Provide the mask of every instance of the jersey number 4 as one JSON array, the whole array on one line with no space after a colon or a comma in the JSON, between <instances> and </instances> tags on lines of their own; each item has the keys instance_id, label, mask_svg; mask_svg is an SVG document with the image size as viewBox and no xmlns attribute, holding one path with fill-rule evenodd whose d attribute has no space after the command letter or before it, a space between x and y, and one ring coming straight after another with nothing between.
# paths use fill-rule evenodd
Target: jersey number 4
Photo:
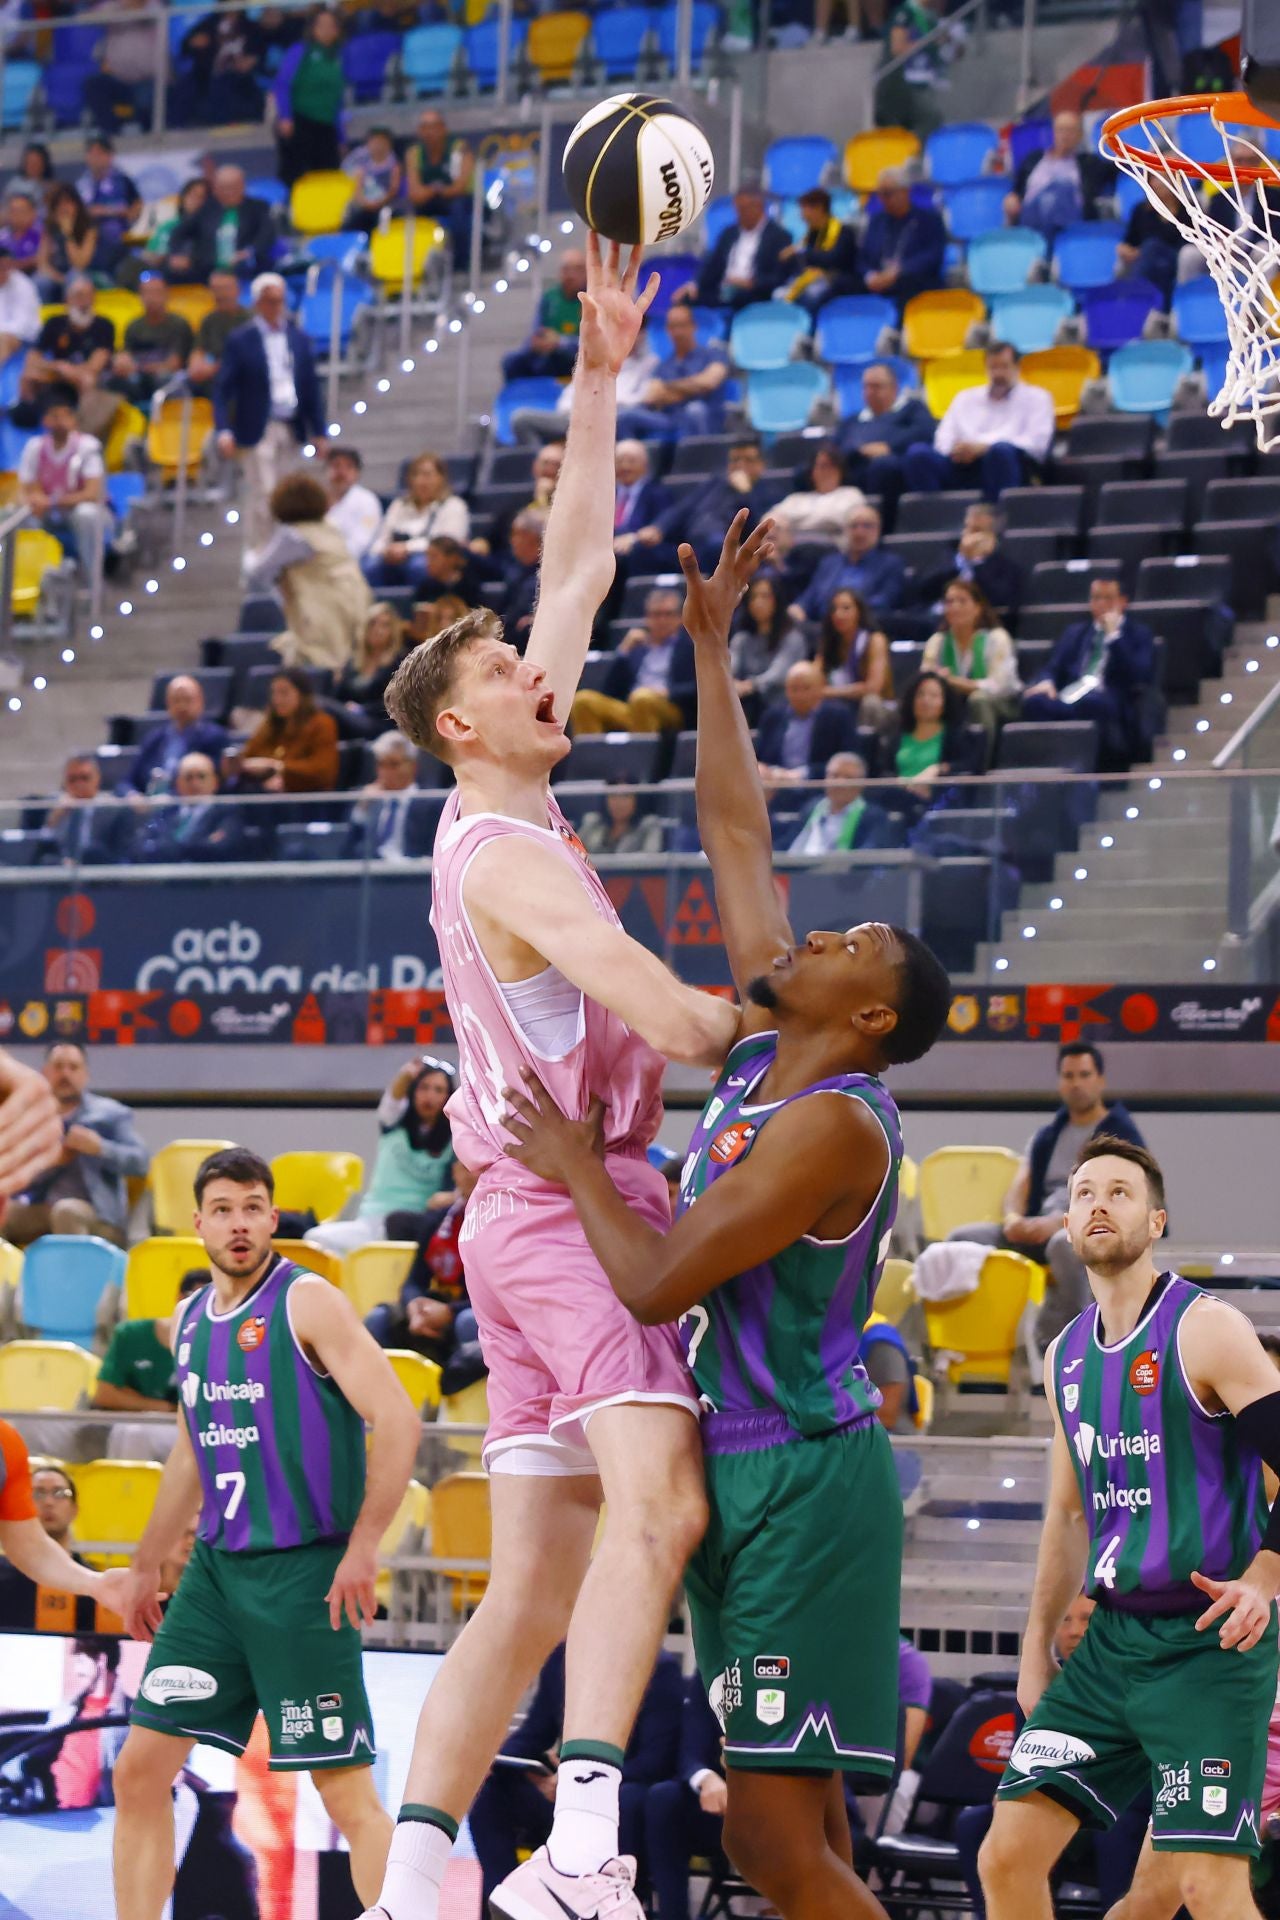
<instances>
[{"instance_id":1,"label":"jersey number 4","mask_svg":"<svg viewBox=\"0 0 1280 1920\"><path fill-rule=\"evenodd\" d=\"M1093 1571L1093 1581L1109 1590L1115 1587L1117 1575L1116 1551L1121 1541L1121 1535L1116 1534L1107 1541L1095 1564Z\"/></svg>"},{"instance_id":2,"label":"jersey number 4","mask_svg":"<svg viewBox=\"0 0 1280 1920\"><path fill-rule=\"evenodd\" d=\"M244 1496L246 1485L246 1475L241 1471L231 1471L217 1474L214 1485L219 1493L230 1490L225 1507L225 1519L229 1521L235 1518Z\"/></svg>"}]
</instances>

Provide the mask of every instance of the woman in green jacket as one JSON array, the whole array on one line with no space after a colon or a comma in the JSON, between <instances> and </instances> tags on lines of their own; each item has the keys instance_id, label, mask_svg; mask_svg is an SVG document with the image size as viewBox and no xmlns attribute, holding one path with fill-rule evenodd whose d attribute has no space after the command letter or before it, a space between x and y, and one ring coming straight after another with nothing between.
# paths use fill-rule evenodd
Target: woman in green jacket
<instances>
[{"instance_id":1,"label":"woman in green jacket","mask_svg":"<svg viewBox=\"0 0 1280 1920\"><path fill-rule=\"evenodd\" d=\"M306 172L338 170L341 162L340 130L345 83L340 44L342 30L338 14L326 8L317 12L305 37L285 55L273 85L279 155L278 172L283 183L290 187Z\"/></svg>"}]
</instances>

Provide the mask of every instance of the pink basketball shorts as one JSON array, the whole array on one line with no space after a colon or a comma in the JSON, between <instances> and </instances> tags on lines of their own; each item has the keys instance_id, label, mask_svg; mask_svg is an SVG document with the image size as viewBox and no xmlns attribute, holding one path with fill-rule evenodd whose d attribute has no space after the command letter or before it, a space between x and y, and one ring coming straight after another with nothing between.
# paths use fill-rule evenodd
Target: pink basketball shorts
<instances>
[{"instance_id":1,"label":"pink basketball shorts","mask_svg":"<svg viewBox=\"0 0 1280 1920\"><path fill-rule=\"evenodd\" d=\"M568 1192L512 1173L501 1161L482 1175L467 1209L461 1240L467 1286L487 1366L490 1419L483 1452L488 1470L571 1475L595 1471L585 1434L590 1414L607 1405L648 1402L678 1405L698 1416L699 1405L675 1328L640 1325L620 1302L590 1248ZM634 1211L662 1232L670 1220L667 1183L644 1157L610 1156L610 1172Z\"/></svg>"}]
</instances>

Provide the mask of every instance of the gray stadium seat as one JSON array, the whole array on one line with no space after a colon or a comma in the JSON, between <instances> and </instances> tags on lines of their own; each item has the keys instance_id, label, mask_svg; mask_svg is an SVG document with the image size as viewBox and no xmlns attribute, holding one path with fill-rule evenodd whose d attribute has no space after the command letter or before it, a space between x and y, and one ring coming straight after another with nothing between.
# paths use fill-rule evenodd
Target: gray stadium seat
<instances>
[{"instance_id":1,"label":"gray stadium seat","mask_svg":"<svg viewBox=\"0 0 1280 1920\"><path fill-rule=\"evenodd\" d=\"M1054 767L1079 772L1096 771L1098 755L1098 728L1092 721L1056 721L1051 722L1011 722L1003 728L997 749L995 771L1001 773L1017 770Z\"/></svg>"},{"instance_id":2,"label":"gray stadium seat","mask_svg":"<svg viewBox=\"0 0 1280 1920\"><path fill-rule=\"evenodd\" d=\"M895 527L897 535L912 534L959 535L968 506L981 502L982 494L976 491L905 493L901 496Z\"/></svg>"}]
</instances>

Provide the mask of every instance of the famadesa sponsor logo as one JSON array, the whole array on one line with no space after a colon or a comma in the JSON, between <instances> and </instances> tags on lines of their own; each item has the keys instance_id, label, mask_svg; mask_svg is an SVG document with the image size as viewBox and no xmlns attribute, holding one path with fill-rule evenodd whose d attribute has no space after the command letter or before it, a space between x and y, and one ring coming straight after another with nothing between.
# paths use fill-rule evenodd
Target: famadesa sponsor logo
<instances>
[{"instance_id":1,"label":"famadesa sponsor logo","mask_svg":"<svg viewBox=\"0 0 1280 1920\"><path fill-rule=\"evenodd\" d=\"M1025 1729L1015 1743L1009 1756L1009 1766L1016 1771L1029 1776L1043 1770L1056 1770L1096 1759L1095 1750L1083 1740L1051 1729Z\"/></svg>"},{"instance_id":2,"label":"famadesa sponsor logo","mask_svg":"<svg viewBox=\"0 0 1280 1920\"><path fill-rule=\"evenodd\" d=\"M140 1691L144 1699L162 1707L172 1703L211 1699L218 1691L218 1680L208 1672L185 1665L173 1664L158 1666L145 1675Z\"/></svg>"}]
</instances>

